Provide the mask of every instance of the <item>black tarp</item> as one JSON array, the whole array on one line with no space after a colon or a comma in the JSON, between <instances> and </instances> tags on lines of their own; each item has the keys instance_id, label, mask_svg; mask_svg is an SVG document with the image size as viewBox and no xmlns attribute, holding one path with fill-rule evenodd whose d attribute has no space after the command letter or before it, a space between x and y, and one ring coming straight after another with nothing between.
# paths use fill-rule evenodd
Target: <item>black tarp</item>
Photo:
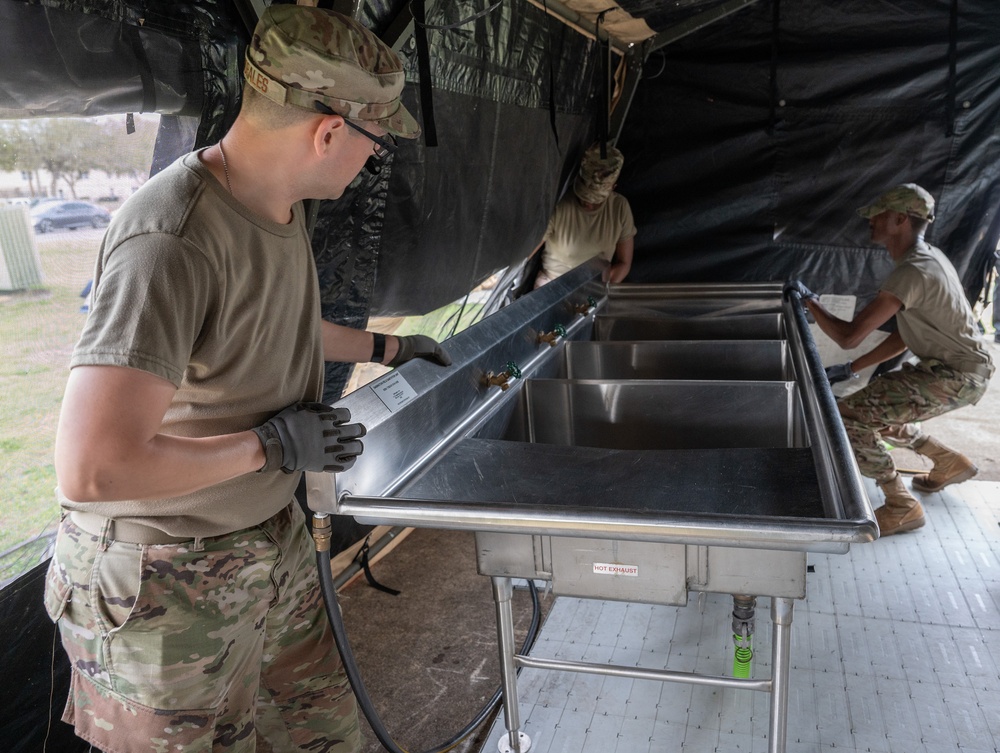
<instances>
[{"instance_id":1,"label":"black tarp","mask_svg":"<svg viewBox=\"0 0 1000 753\"><path fill-rule=\"evenodd\" d=\"M639 225L632 281L751 281L799 277L815 291L858 295L862 302L872 297L892 265L887 255L869 243L867 223L854 212L883 190L901 182L917 182L936 196L938 217L927 236L953 259L971 300L980 293L998 238L996 205L1000 199L1000 86L1000 48L995 44L1000 5L989 0L866 2L781 2L761 2L651 55L619 145L627 157L619 188L630 199ZM667 23L653 14L646 19L653 25Z\"/></svg>"},{"instance_id":2,"label":"black tarp","mask_svg":"<svg viewBox=\"0 0 1000 753\"><path fill-rule=\"evenodd\" d=\"M72 727L62 722L61 717L69 687L70 671L68 659L61 647L55 626L45 613L42 598L47 562L37 566L0 591L0 622L4 636L3 665L3 681L0 685L0 738L7 753L37 753L44 750L53 753L72 753L87 751L90 746L75 736Z\"/></svg>"}]
</instances>

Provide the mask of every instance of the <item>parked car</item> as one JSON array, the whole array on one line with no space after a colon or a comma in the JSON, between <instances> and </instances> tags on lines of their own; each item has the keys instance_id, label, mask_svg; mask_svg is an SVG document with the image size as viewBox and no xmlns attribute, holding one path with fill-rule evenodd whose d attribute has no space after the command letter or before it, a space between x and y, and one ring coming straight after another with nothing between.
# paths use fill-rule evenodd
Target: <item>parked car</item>
<instances>
[{"instance_id":1,"label":"parked car","mask_svg":"<svg viewBox=\"0 0 1000 753\"><path fill-rule=\"evenodd\" d=\"M106 227L110 221L111 216L107 209L88 202L67 200L69 201L52 201L39 204L30 210L31 219L35 232L40 234L59 229L75 229L81 227L90 227L97 228Z\"/></svg>"}]
</instances>

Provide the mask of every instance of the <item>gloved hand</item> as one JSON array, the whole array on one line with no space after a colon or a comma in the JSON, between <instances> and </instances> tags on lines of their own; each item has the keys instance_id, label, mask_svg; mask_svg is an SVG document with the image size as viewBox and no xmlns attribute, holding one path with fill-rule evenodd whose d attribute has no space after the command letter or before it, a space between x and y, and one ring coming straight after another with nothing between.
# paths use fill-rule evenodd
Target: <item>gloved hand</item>
<instances>
[{"instance_id":1,"label":"gloved hand","mask_svg":"<svg viewBox=\"0 0 1000 753\"><path fill-rule=\"evenodd\" d=\"M829 383L833 384L851 379L857 379L860 375L854 372L851 361L845 363L828 366L825 370Z\"/></svg>"},{"instance_id":2,"label":"gloved hand","mask_svg":"<svg viewBox=\"0 0 1000 753\"><path fill-rule=\"evenodd\" d=\"M345 408L336 408L314 402L299 402L284 409L262 425L253 429L265 449L266 463L258 472L281 470L286 473L303 470L310 471L339 472L349 469L363 450L363 444L358 440L366 434L365 427L360 423L349 424L350 412Z\"/></svg>"},{"instance_id":3,"label":"gloved hand","mask_svg":"<svg viewBox=\"0 0 1000 753\"><path fill-rule=\"evenodd\" d=\"M394 336L398 340L399 346L397 353L386 365L391 367L395 367L416 357L423 358L433 361L443 366L447 366L452 363L450 355L436 340L424 335L411 335L409 336Z\"/></svg>"},{"instance_id":4,"label":"gloved hand","mask_svg":"<svg viewBox=\"0 0 1000 753\"><path fill-rule=\"evenodd\" d=\"M789 280L784 283L783 290L783 296L788 299L792 292L797 292L803 300L809 299L818 300L819 296L806 287L800 280Z\"/></svg>"}]
</instances>

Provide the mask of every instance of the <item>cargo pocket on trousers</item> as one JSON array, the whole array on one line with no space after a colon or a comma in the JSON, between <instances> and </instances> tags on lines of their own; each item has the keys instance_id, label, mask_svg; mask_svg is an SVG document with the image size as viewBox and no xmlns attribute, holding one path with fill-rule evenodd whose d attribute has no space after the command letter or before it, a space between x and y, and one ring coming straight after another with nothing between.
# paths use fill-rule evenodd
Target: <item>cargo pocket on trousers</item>
<instances>
[{"instance_id":1,"label":"cargo pocket on trousers","mask_svg":"<svg viewBox=\"0 0 1000 753\"><path fill-rule=\"evenodd\" d=\"M61 572L57 561L53 556L47 571L44 592L44 605L47 613L53 622L57 622L63 614L72 597L72 584L68 582Z\"/></svg>"},{"instance_id":2,"label":"cargo pocket on trousers","mask_svg":"<svg viewBox=\"0 0 1000 753\"><path fill-rule=\"evenodd\" d=\"M187 753L211 753L215 736L216 714L214 709L175 710L169 711L154 709L135 702L91 681L74 668L72 674L70 691L62 720L74 727L77 736L102 750L124 753L147 753L151 750L183 751Z\"/></svg>"}]
</instances>

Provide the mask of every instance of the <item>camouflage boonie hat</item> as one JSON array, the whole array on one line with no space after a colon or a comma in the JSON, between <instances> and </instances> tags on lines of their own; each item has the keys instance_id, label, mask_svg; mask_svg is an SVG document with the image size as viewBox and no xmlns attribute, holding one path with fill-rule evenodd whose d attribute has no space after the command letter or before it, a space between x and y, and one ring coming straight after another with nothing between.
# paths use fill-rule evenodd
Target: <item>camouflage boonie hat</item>
<instances>
[{"instance_id":1,"label":"camouflage boonie hat","mask_svg":"<svg viewBox=\"0 0 1000 753\"><path fill-rule=\"evenodd\" d=\"M893 188L879 196L874 202L857 210L858 214L864 218L871 218L886 211L896 211L910 215L933 222L935 201L928 191L913 183L906 183Z\"/></svg>"},{"instance_id":2,"label":"camouflage boonie hat","mask_svg":"<svg viewBox=\"0 0 1000 753\"><path fill-rule=\"evenodd\" d=\"M601 204L610 196L624 163L622 152L613 146L607 146L607 159L601 159L600 144L594 144L586 150L582 159L578 174L574 182L573 191L581 201L592 204Z\"/></svg>"},{"instance_id":3,"label":"camouflage boonie hat","mask_svg":"<svg viewBox=\"0 0 1000 753\"><path fill-rule=\"evenodd\" d=\"M405 78L400 60L390 48L356 20L336 12L308 6L280 4L268 6L262 14L247 50L244 72L247 83L263 95L282 106L294 106L320 112L331 111L346 118L375 122L395 136L414 139L421 132L418 123L399 101Z\"/></svg>"}]
</instances>

